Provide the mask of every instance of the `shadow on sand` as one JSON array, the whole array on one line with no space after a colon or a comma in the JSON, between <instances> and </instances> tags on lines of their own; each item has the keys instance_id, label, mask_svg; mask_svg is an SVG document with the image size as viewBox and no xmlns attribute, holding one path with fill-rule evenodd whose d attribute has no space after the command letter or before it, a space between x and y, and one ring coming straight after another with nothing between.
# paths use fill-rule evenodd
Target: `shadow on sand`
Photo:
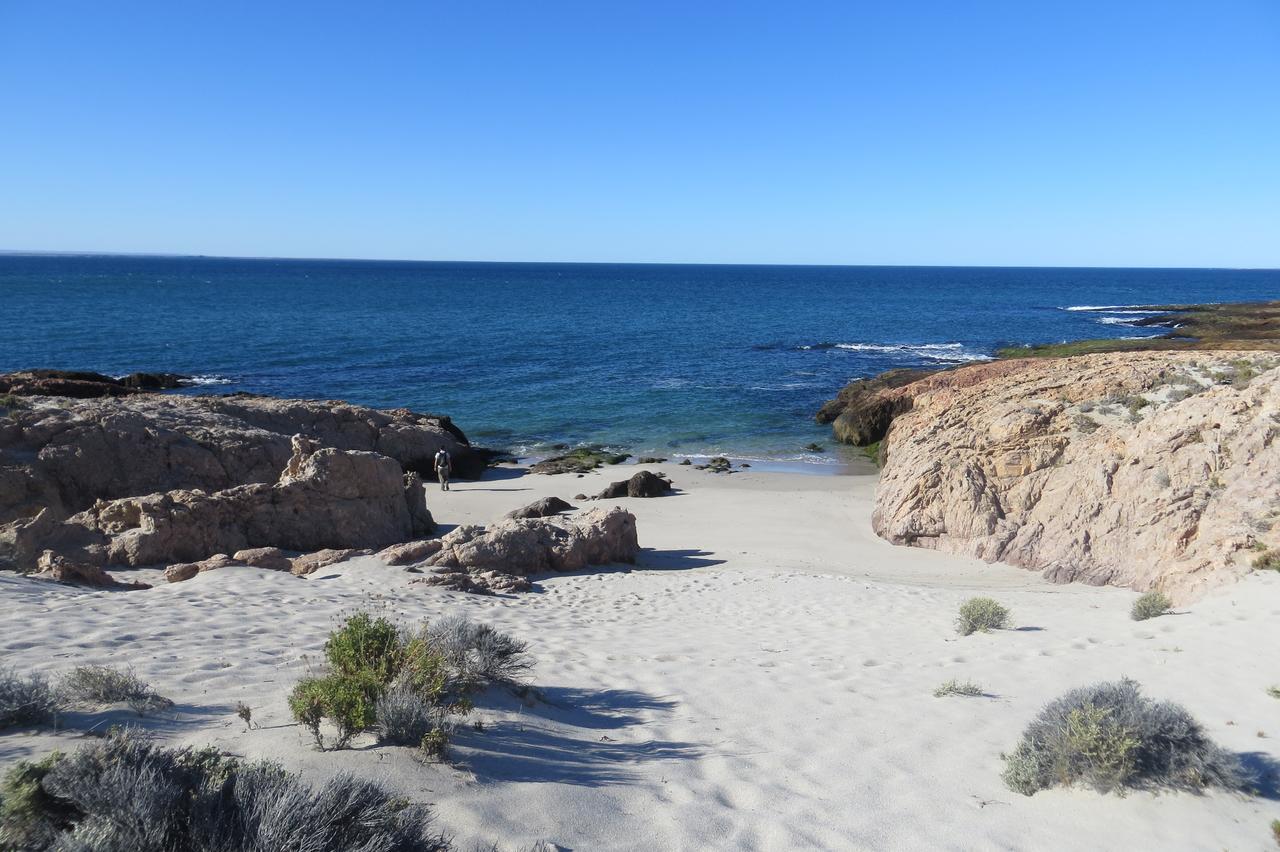
<instances>
[{"instance_id":1,"label":"shadow on sand","mask_svg":"<svg viewBox=\"0 0 1280 852\"><path fill-rule=\"evenodd\" d=\"M675 702L634 690L618 689L595 691L555 687L538 690L543 700L524 707L522 717L487 724L482 732L462 727L452 738L462 764L482 781L549 782L591 787L634 782L636 766L647 762L698 759L703 753L703 747L692 743L638 738L628 728L644 725L643 713L673 710Z\"/></svg>"},{"instance_id":2,"label":"shadow on sand","mask_svg":"<svg viewBox=\"0 0 1280 852\"><path fill-rule=\"evenodd\" d=\"M713 553L699 549L659 550L643 548L638 558L636 568L641 569L680 570L724 564L726 560L713 558Z\"/></svg>"}]
</instances>

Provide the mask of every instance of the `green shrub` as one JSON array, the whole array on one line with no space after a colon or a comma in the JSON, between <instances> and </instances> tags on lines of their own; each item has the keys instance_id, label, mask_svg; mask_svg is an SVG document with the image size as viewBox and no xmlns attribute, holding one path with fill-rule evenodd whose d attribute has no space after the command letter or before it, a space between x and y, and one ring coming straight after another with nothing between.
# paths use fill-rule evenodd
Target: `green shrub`
<instances>
[{"instance_id":1,"label":"green shrub","mask_svg":"<svg viewBox=\"0 0 1280 852\"><path fill-rule=\"evenodd\" d=\"M289 706L295 718L309 730L319 748L345 748L354 736L373 727L376 722L376 705L385 686L368 673L352 674L333 672L323 676L305 678L296 685L289 698ZM327 719L338 729L337 740L327 747L321 729L321 722Z\"/></svg>"},{"instance_id":2,"label":"green shrub","mask_svg":"<svg viewBox=\"0 0 1280 852\"><path fill-rule=\"evenodd\" d=\"M1272 685L1266 689L1267 694L1271 697L1278 699L1280 699L1280 686Z\"/></svg>"},{"instance_id":3,"label":"green shrub","mask_svg":"<svg viewBox=\"0 0 1280 852\"><path fill-rule=\"evenodd\" d=\"M956 624L957 630L961 635L969 635L975 632L987 632L991 630L1005 628L1008 624L1010 617L1009 611L995 600L987 597L976 597L968 600L962 604Z\"/></svg>"},{"instance_id":4,"label":"green shrub","mask_svg":"<svg viewBox=\"0 0 1280 852\"><path fill-rule=\"evenodd\" d=\"M391 622L381 617L375 619L363 611L350 616L339 629L331 633L324 647L325 657L332 668L337 672L349 675L368 675L384 684L389 682L400 669L403 650L399 632Z\"/></svg>"},{"instance_id":5,"label":"green shrub","mask_svg":"<svg viewBox=\"0 0 1280 852\"><path fill-rule=\"evenodd\" d=\"M1273 819L1270 825L1272 837L1276 844L1280 846L1280 819Z\"/></svg>"},{"instance_id":6,"label":"green shrub","mask_svg":"<svg viewBox=\"0 0 1280 852\"><path fill-rule=\"evenodd\" d=\"M320 748L343 748L362 731L376 730L383 742L420 745L432 755L441 754L447 742L451 716L467 714L472 706L467 695L495 683L511 683L531 666L524 643L486 626L458 618L444 618L426 626L411 638L386 619L356 612L331 634L325 645L325 668L297 683L288 700L294 717L309 731ZM327 743L322 727L326 720L337 729L336 738Z\"/></svg>"},{"instance_id":7,"label":"green shrub","mask_svg":"<svg viewBox=\"0 0 1280 852\"><path fill-rule=\"evenodd\" d=\"M1166 614L1172 608L1172 601L1160 591L1151 591L1140 596L1133 604L1130 613L1132 620L1141 621Z\"/></svg>"},{"instance_id":8,"label":"green shrub","mask_svg":"<svg viewBox=\"0 0 1280 852\"><path fill-rule=\"evenodd\" d=\"M59 752L54 752L38 762L21 761L10 768L0 780L0 849L44 849L52 845L58 832L69 827L74 810L63 806L43 790L42 781L63 755Z\"/></svg>"},{"instance_id":9,"label":"green shrub","mask_svg":"<svg viewBox=\"0 0 1280 852\"><path fill-rule=\"evenodd\" d=\"M1131 788L1144 789L1165 788L1195 791L1214 786L1243 792L1252 784L1238 757L1221 749L1206 736L1201 726L1184 708L1170 702L1154 702L1142 695L1137 682L1125 679L1074 690L1047 705L1025 731L1014 752L1005 756L1004 782L1013 790L1028 796L1050 787L1084 784L1104 793Z\"/></svg>"},{"instance_id":10,"label":"green shrub","mask_svg":"<svg viewBox=\"0 0 1280 852\"><path fill-rule=\"evenodd\" d=\"M970 681L962 682L952 679L938 686L933 692L934 697L960 696L975 697L984 695L983 687Z\"/></svg>"}]
</instances>

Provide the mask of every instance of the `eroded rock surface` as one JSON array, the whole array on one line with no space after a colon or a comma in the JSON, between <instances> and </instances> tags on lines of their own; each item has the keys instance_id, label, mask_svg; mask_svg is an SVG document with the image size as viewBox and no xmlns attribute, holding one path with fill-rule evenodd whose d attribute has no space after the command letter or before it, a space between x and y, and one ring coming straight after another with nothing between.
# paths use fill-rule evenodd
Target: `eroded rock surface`
<instances>
[{"instance_id":1,"label":"eroded rock surface","mask_svg":"<svg viewBox=\"0 0 1280 852\"><path fill-rule=\"evenodd\" d=\"M294 440L295 452L276 484L255 483L211 493L195 490L178 490L97 503L54 527L46 536L52 552L78 564L135 566L200 562L215 554L236 554L227 561L289 571L294 566L282 551L313 551L320 548L380 547L421 536L435 528L426 506L424 485L415 473L405 474L397 461L376 453L315 448L315 442L299 437ZM190 568L173 569L168 579L190 578Z\"/></svg>"},{"instance_id":2,"label":"eroded rock surface","mask_svg":"<svg viewBox=\"0 0 1280 852\"><path fill-rule=\"evenodd\" d=\"M895 543L927 547L1042 571L1049 579L1162 590L1182 602L1246 573L1257 550L1280 545L1275 525L1280 509L1280 360L1269 352L1146 352L997 362L938 373L898 390L912 403L889 427L873 522L876 533Z\"/></svg>"},{"instance_id":3,"label":"eroded rock surface","mask_svg":"<svg viewBox=\"0 0 1280 852\"><path fill-rule=\"evenodd\" d=\"M237 501L258 506L256 494L277 484L293 454L292 436L297 435L321 449L363 452L391 460L395 467L433 477L431 459L441 446L452 455L456 476L478 476L486 461L448 419L401 410L382 411L339 403L243 396L194 397L136 393L121 383L125 396L84 399L43 396L23 396L20 406L0 413L0 567L31 572L50 535L71 515L93 509L96 502L133 498L164 514L159 504L208 509L211 494L248 488L217 501L222 507ZM322 546L351 547L355 544L335 535L313 542L299 542L302 550L313 551ZM189 561L210 555L195 547ZM89 381L63 377L55 381ZM242 544L227 552L256 545Z\"/></svg>"}]
</instances>

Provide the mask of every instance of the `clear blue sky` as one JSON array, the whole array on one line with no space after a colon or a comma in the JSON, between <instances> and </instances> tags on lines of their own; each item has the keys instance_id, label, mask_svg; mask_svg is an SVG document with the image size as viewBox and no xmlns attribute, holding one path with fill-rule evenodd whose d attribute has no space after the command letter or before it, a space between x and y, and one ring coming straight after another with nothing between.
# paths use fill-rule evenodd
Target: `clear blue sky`
<instances>
[{"instance_id":1,"label":"clear blue sky","mask_svg":"<svg viewBox=\"0 0 1280 852\"><path fill-rule=\"evenodd\" d=\"M1050 2L509 2L79 2L0 0L0 248L293 256L506 260L1280 267L1280 2L1273 0Z\"/></svg>"}]
</instances>

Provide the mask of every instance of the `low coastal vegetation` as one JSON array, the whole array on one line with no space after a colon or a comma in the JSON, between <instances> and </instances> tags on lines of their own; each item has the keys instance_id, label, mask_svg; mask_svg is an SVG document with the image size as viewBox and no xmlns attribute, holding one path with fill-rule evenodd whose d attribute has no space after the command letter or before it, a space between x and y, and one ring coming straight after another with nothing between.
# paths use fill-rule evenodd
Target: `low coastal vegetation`
<instances>
[{"instance_id":1,"label":"low coastal vegetation","mask_svg":"<svg viewBox=\"0 0 1280 852\"><path fill-rule=\"evenodd\" d=\"M496 683L513 684L532 667L525 644L492 628L460 618L443 618L414 632L402 630L387 619L357 611L330 635L324 647L325 665L320 671L299 681L290 696L289 705L294 717L308 730L321 750L345 748L360 733L373 731L383 743L418 746L429 757L443 757L454 721L471 711L470 695ZM325 726L337 732L326 737Z\"/></svg>"},{"instance_id":2,"label":"low coastal vegetation","mask_svg":"<svg viewBox=\"0 0 1280 852\"><path fill-rule=\"evenodd\" d=\"M12 669L2 669L0 673L0 729L13 726L46 724L54 718L57 706L53 691L46 680L38 674L22 676Z\"/></svg>"},{"instance_id":3,"label":"low coastal vegetation","mask_svg":"<svg viewBox=\"0 0 1280 852\"><path fill-rule=\"evenodd\" d=\"M1141 621L1166 614L1172 609L1172 601L1165 595L1158 591L1151 591L1140 596L1133 604L1130 613L1132 620Z\"/></svg>"},{"instance_id":4,"label":"low coastal vegetation","mask_svg":"<svg viewBox=\"0 0 1280 852\"><path fill-rule=\"evenodd\" d=\"M956 679L950 679L933 690L933 697L963 696L968 697L979 697L985 694L982 686L970 681L960 681Z\"/></svg>"},{"instance_id":5,"label":"low coastal vegetation","mask_svg":"<svg viewBox=\"0 0 1280 852\"><path fill-rule=\"evenodd\" d=\"M1098 339L1052 344L1000 348L996 353L998 358L1060 357L1107 352L1188 349L1218 350L1223 349L1280 350L1280 302L1259 303L1227 303L1223 304L1150 306L1152 310L1164 312L1132 321L1133 326L1170 329L1166 334L1138 339Z\"/></svg>"},{"instance_id":6,"label":"low coastal vegetation","mask_svg":"<svg viewBox=\"0 0 1280 852\"><path fill-rule=\"evenodd\" d=\"M141 715L173 706L173 702L162 696L128 669L99 666L81 666L64 675L53 686L40 673L22 676L12 669L0 670L0 729L23 725L43 725L53 723L61 711L89 709L108 704L125 703Z\"/></svg>"},{"instance_id":7,"label":"low coastal vegetation","mask_svg":"<svg viewBox=\"0 0 1280 852\"><path fill-rule=\"evenodd\" d=\"M956 623L957 632L964 637L977 632L986 632L1007 627L1011 618L1009 610L990 597L975 597L966 601L961 605Z\"/></svg>"},{"instance_id":8,"label":"low coastal vegetation","mask_svg":"<svg viewBox=\"0 0 1280 852\"><path fill-rule=\"evenodd\" d=\"M116 703L125 703L140 714L166 709L174 705L172 701L160 695L148 684L139 678L131 669L106 666L79 666L63 677L57 685L58 704L68 708L97 706Z\"/></svg>"},{"instance_id":9,"label":"low coastal vegetation","mask_svg":"<svg viewBox=\"0 0 1280 852\"><path fill-rule=\"evenodd\" d=\"M116 850L134 852L242 852L282 848L324 852L359 849L383 852L433 852L450 848L445 838L431 831L431 811L392 795L376 783L339 775L314 789L272 762L242 762L208 747L201 750L164 748L134 728L114 731L68 755L55 752L39 762L19 762L0 780L0 848L31 850Z\"/></svg>"},{"instance_id":10,"label":"low coastal vegetation","mask_svg":"<svg viewBox=\"0 0 1280 852\"><path fill-rule=\"evenodd\" d=\"M1268 549L1255 558L1252 563L1252 567L1257 570L1273 570L1280 571L1280 549Z\"/></svg>"},{"instance_id":11,"label":"low coastal vegetation","mask_svg":"<svg viewBox=\"0 0 1280 852\"><path fill-rule=\"evenodd\" d=\"M1006 766L1002 777L1011 790L1028 796L1050 787L1084 785L1103 793L1137 789L1165 789L1198 791L1211 787L1243 792L1251 787L1251 779L1238 758L1210 741L1200 724L1184 708L1171 702L1155 702L1143 695L1136 681L1124 679L1073 690L1046 706L1028 726L1014 752L1003 756Z\"/></svg>"}]
</instances>

